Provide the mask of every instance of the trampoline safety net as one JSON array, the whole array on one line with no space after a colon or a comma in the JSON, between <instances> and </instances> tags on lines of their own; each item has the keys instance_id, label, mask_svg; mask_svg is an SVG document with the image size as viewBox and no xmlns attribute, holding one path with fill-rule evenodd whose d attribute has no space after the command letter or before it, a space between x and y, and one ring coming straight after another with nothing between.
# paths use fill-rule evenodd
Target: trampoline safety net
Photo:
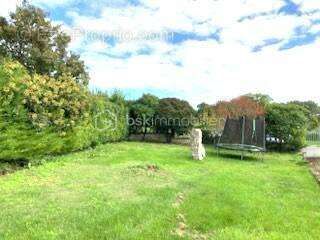
<instances>
[{"instance_id":1,"label":"trampoline safety net","mask_svg":"<svg viewBox=\"0 0 320 240\"><path fill-rule=\"evenodd\" d=\"M218 147L238 150L259 151L265 151L265 120L262 116L255 119L244 117L237 119L227 119L225 125L223 132L218 144Z\"/></svg>"}]
</instances>

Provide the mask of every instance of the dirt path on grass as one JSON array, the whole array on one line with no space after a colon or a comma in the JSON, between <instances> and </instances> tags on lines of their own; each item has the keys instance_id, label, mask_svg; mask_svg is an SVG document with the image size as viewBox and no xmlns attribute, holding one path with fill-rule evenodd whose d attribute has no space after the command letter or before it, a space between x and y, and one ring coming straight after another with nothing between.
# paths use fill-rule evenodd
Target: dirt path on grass
<instances>
[{"instance_id":1,"label":"dirt path on grass","mask_svg":"<svg viewBox=\"0 0 320 240\"><path fill-rule=\"evenodd\" d=\"M187 221L185 215L178 211L177 217L177 221L178 223L175 230L171 232L173 233L172 234L180 237L181 238L187 238L193 240L206 240L210 239L213 235L213 233L211 233L203 234L196 230L192 229L188 226ZM184 203L185 199L185 194L181 192L177 195L175 202L173 203L173 207L178 210L179 210L180 206Z\"/></svg>"}]
</instances>

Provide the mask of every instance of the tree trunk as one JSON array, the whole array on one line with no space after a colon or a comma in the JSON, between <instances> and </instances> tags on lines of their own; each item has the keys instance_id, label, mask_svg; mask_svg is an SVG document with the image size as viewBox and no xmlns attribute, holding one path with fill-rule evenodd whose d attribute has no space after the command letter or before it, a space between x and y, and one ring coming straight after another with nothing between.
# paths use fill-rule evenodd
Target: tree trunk
<instances>
[{"instance_id":1,"label":"tree trunk","mask_svg":"<svg viewBox=\"0 0 320 240\"><path fill-rule=\"evenodd\" d=\"M172 131L173 133L172 129L171 132L169 128L166 133L166 140L168 144L169 142L169 145L172 141Z\"/></svg>"},{"instance_id":2,"label":"tree trunk","mask_svg":"<svg viewBox=\"0 0 320 240\"><path fill-rule=\"evenodd\" d=\"M147 132L147 128L148 127L144 126L143 137L143 141L145 141L145 139Z\"/></svg>"}]
</instances>

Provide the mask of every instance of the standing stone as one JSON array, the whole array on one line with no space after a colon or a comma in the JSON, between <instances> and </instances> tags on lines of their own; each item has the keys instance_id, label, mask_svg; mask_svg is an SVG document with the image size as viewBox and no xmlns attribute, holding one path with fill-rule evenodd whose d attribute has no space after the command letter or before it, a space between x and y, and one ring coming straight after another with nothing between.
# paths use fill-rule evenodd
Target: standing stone
<instances>
[{"instance_id":1,"label":"standing stone","mask_svg":"<svg viewBox=\"0 0 320 240\"><path fill-rule=\"evenodd\" d=\"M193 129L191 132L190 139L192 154L193 159L196 160L202 160L205 158L206 154L205 149L202 143L202 131L199 129Z\"/></svg>"}]
</instances>

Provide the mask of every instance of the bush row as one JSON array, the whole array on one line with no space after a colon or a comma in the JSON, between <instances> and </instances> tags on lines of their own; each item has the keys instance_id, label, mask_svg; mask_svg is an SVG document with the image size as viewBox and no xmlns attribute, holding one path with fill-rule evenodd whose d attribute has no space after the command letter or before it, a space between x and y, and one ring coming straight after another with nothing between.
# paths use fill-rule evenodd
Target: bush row
<instances>
[{"instance_id":1,"label":"bush row","mask_svg":"<svg viewBox=\"0 0 320 240\"><path fill-rule=\"evenodd\" d=\"M10 60L2 60L0 67L0 159L7 161L21 159L32 159L51 154L60 154L83 149L103 143L113 141L118 141L126 137L127 133L127 123L126 119L127 111L125 100L121 95L117 93L110 97L103 93L96 94L90 93L87 88L76 83L71 75L63 75L58 78L53 78L46 76L34 74L32 77L21 64Z\"/></svg>"}]
</instances>

